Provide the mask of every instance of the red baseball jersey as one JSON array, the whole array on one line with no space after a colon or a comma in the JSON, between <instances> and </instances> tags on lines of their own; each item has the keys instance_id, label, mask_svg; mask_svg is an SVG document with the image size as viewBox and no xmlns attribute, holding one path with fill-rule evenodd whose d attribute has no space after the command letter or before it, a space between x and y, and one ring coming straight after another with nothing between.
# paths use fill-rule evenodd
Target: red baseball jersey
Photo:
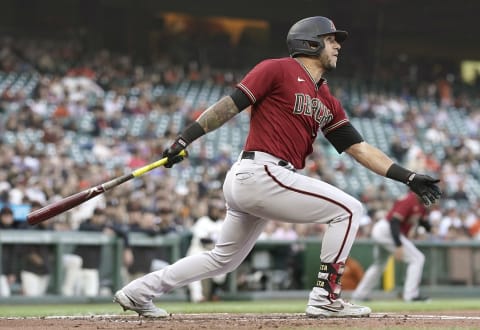
<instances>
[{"instance_id":1,"label":"red baseball jersey","mask_svg":"<svg viewBox=\"0 0 480 330\"><path fill-rule=\"evenodd\" d=\"M265 60L256 65L237 86L247 95L251 102L251 112L250 129L244 149L248 151L259 151L266 152L291 163L298 169L305 167L305 158L314 151L312 145L320 128L324 135L349 122L342 105L331 93L324 79L317 84L303 65L292 57L271 59Z\"/></svg>"},{"instance_id":2,"label":"red baseball jersey","mask_svg":"<svg viewBox=\"0 0 480 330\"><path fill-rule=\"evenodd\" d=\"M412 226L421 219L425 217L427 213L427 209L414 192L408 192L404 197L396 201L391 209L388 213L386 218L390 221L394 217L398 218L402 222L400 227L401 233L407 236Z\"/></svg>"}]
</instances>

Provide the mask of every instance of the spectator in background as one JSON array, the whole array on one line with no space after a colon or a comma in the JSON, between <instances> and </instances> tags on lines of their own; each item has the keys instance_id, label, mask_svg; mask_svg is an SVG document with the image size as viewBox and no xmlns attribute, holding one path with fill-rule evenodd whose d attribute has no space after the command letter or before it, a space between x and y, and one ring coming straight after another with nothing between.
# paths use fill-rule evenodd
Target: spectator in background
<instances>
[{"instance_id":1,"label":"spectator in background","mask_svg":"<svg viewBox=\"0 0 480 330\"><path fill-rule=\"evenodd\" d=\"M207 208L207 214L197 219L191 228L192 236L191 242L186 255L192 255L204 252L210 251L215 244L220 231L225 214L225 202L218 198L209 200ZM197 281L193 282L188 285L190 300L196 303L205 301L211 298L214 289L210 286L221 285L226 281L226 274L222 274L212 278L201 281Z\"/></svg>"},{"instance_id":2,"label":"spectator in background","mask_svg":"<svg viewBox=\"0 0 480 330\"><path fill-rule=\"evenodd\" d=\"M105 210L104 210L107 222L119 237L121 237L123 241L123 262L121 270L122 282L127 282L129 277L128 272L128 268L132 264L134 259L132 250L130 246L129 238L128 234L130 227L128 224L128 215L126 211L126 207L125 203L121 203L117 198L111 198L107 200Z\"/></svg>"},{"instance_id":3,"label":"spectator in background","mask_svg":"<svg viewBox=\"0 0 480 330\"><path fill-rule=\"evenodd\" d=\"M44 244L30 244L28 245L22 245L19 247L21 260L20 275L23 296L41 296L46 294L50 281L51 270L52 247ZM45 220L34 227L28 227L27 223L23 224L22 228L43 231L52 230L52 224ZM33 202L31 212L41 207L41 203Z\"/></svg>"},{"instance_id":4,"label":"spectator in background","mask_svg":"<svg viewBox=\"0 0 480 330\"><path fill-rule=\"evenodd\" d=\"M70 263L66 264L66 268L65 281L63 290L65 295L82 295L91 297L99 295L100 283L100 270L102 251L102 246L98 245L78 245L75 249ZM81 232L94 232L103 233L111 236L116 235L114 231L107 223L104 210L96 207L91 218L81 223L78 229Z\"/></svg>"},{"instance_id":5,"label":"spectator in background","mask_svg":"<svg viewBox=\"0 0 480 330\"><path fill-rule=\"evenodd\" d=\"M127 207L126 206L128 221L128 225L130 229L134 228L137 226L139 226L142 220L143 212L143 207L139 201L135 200L136 201L132 201L128 202Z\"/></svg>"},{"instance_id":6,"label":"spectator in background","mask_svg":"<svg viewBox=\"0 0 480 330\"><path fill-rule=\"evenodd\" d=\"M370 212L375 212L381 210L389 209L391 205L391 196L388 190L384 184L377 185L375 184L371 184L363 188L360 194L360 200L366 205L366 209Z\"/></svg>"},{"instance_id":7,"label":"spectator in background","mask_svg":"<svg viewBox=\"0 0 480 330\"><path fill-rule=\"evenodd\" d=\"M52 254L50 246L43 244L37 245L22 245L20 248L21 252L20 254L22 259L20 275L23 296L41 296L46 294L50 281L52 268L51 261ZM43 222L38 225L37 230L50 230L51 226L47 222Z\"/></svg>"},{"instance_id":8,"label":"spectator in background","mask_svg":"<svg viewBox=\"0 0 480 330\"><path fill-rule=\"evenodd\" d=\"M465 185L466 185L466 181L464 178L459 181L455 190L450 193L448 197L453 200L460 204L467 204L469 200Z\"/></svg>"},{"instance_id":9,"label":"spectator in background","mask_svg":"<svg viewBox=\"0 0 480 330\"><path fill-rule=\"evenodd\" d=\"M128 270L130 281L152 271L160 269L169 264L170 257L166 248L161 246L160 247L144 246L136 246L134 245L130 247L132 252L132 261L128 266ZM165 231L160 227L161 219L156 216L155 213L145 209L133 209L135 214L135 222L130 225L129 232L134 233L142 233L152 237L165 234L169 231Z\"/></svg>"},{"instance_id":10,"label":"spectator in background","mask_svg":"<svg viewBox=\"0 0 480 330\"><path fill-rule=\"evenodd\" d=\"M14 205L19 205L24 203L26 198L26 191L27 187L26 182L26 178L22 175L17 175L19 176L15 176L12 180L12 187L9 191L8 196L8 200L9 204Z\"/></svg>"},{"instance_id":11,"label":"spectator in background","mask_svg":"<svg viewBox=\"0 0 480 330\"><path fill-rule=\"evenodd\" d=\"M456 202L451 200L447 202L447 208L442 217L439 224L438 231L438 235L441 239L448 240L455 239L458 233L462 229L463 225L462 221L459 216L457 208L458 206Z\"/></svg>"},{"instance_id":12,"label":"spectator in background","mask_svg":"<svg viewBox=\"0 0 480 330\"><path fill-rule=\"evenodd\" d=\"M473 209L474 219L472 222L471 226L469 228L469 233L471 237L477 240L480 240L480 208L477 207L476 209ZM479 203L476 204L480 204L480 201Z\"/></svg>"},{"instance_id":13,"label":"spectator in background","mask_svg":"<svg viewBox=\"0 0 480 330\"><path fill-rule=\"evenodd\" d=\"M438 173L441 169L441 165L440 163L435 156L433 152L430 151L430 152L425 153L425 155L424 162L426 171L430 172L431 173Z\"/></svg>"},{"instance_id":14,"label":"spectator in background","mask_svg":"<svg viewBox=\"0 0 480 330\"><path fill-rule=\"evenodd\" d=\"M286 240L290 240L294 241L299 238L298 237L298 233L297 233L295 224L291 223L288 223L278 222L274 231L271 235L271 239Z\"/></svg>"},{"instance_id":15,"label":"spectator in background","mask_svg":"<svg viewBox=\"0 0 480 330\"><path fill-rule=\"evenodd\" d=\"M2 244L2 273L0 276L0 297L7 297L11 296L11 286L16 283L17 279L18 253L18 245L10 244ZM4 205L0 211L0 230L8 230L17 229L16 223L14 221L14 217L12 209Z\"/></svg>"},{"instance_id":16,"label":"spectator in background","mask_svg":"<svg viewBox=\"0 0 480 330\"><path fill-rule=\"evenodd\" d=\"M398 136L394 136L391 141L390 144L389 148L392 155L397 161L402 163L404 160L409 148L407 144L401 140L402 139Z\"/></svg>"},{"instance_id":17,"label":"spectator in background","mask_svg":"<svg viewBox=\"0 0 480 330\"><path fill-rule=\"evenodd\" d=\"M162 207L158 210L159 216L159 221L158 225L160 230L162 234L174 233L180 231L184 226L185 225L181 223L177 223L179 222L174 211L171 207Z\"/></svg>"}]
</instances>

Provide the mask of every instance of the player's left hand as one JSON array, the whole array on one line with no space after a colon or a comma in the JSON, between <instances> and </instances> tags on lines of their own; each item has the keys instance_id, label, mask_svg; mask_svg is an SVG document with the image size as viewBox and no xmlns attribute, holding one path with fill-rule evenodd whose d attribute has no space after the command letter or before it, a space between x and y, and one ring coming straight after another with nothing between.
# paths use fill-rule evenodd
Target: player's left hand
<instances>
[{"instance_id":1,"label":"player's left hand","mask_svg":"<svg viewBox=\"0 0 480 330\"><path fill-rule=\"evenodd\" d=\"M167 162L164 166L167 168L171 168L174 164L181 162L186 156L186 149L185 151L185 155L180 155L179 153L183 150L185 149L186 144L182 137L180 135L171 146L165 150L164 151L162 157L166 157L168 158Z\"/></svg>"},{"instance_id":2,"label":"player's left hand","mask_svg":"<svg viewBox=\"0 0 480 330\"><path fill-rule=\"evenodd\" d=\"M420 197L425 205L428 206L435 203L441 196L441 192L437 184L441 180L435 179L427 175L412 173L408 178L406 183L410 188L413 191Z\"/></svg>"}]
</instances>

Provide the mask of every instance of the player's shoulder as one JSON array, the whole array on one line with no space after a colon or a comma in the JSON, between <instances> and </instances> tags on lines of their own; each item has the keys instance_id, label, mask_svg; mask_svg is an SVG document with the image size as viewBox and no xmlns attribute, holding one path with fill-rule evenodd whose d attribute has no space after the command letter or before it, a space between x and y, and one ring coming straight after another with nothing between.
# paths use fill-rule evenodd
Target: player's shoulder
<instances>
[{"instance_id":1,"label":"player's shoulder","mask_svg":"<svg viewBox=\"0 0 480 330\"><path fill-rule=\"evenodd\" d=\"M287 57L281 58L269 58L262 60L258 63L252 69L249 73L249 75L260 76L265 76L271 79L284 79L286 74L294 72L299 69L294 66L296 62L294 59Z\"/></svg>"},{"instance_id":2,"label":"player's shoulder","mask_svg":"<svg viewBox=\"0 0 480 330\"><path fill-rule=\"evenodd\" d=\"M293 58L289 57L281 57L279 58L268 58L263 60L258 63L258 65L267 66L289 66L298 65L296 61Z\"/></svg>"},{"instance_id":3,"label":"player's shoulder","mask_svg":"<svg viewBox=\"0 0 480 330\"><path fill-rule=\"evenodd\" d=\"M406 198L411 201L420 202L420 200L418 196L415 192L411 191L408 191L406 195Z\"/></svg>"},{"instance_id":4,"label":"player's shoulder","mask_svg":"<svg viewBox=\"0 0 480 330\"><path fill-rule=\"evenodd\" d=\"M404 205L408 205L413 206L419 204L421 204L417 195L412 191L408 191L398 199L397 204Z\"/></svg>"}]
</instances>

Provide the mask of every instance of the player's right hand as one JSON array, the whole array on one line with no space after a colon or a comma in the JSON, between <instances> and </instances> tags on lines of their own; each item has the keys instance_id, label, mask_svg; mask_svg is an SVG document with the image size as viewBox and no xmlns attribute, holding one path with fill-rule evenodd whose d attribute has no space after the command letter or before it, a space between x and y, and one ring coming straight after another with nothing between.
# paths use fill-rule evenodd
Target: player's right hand
<instances>
[{"instance_id":1,"label":"player's right hand","mask_svg":"<svg viewBox=\"0 0 480 330\"><path fill-rule=\"evenodd\" d=\"M428 206L435 203L441 196L441 192L437 184L441 180L435 179L427 175L412 173L408 178L406 183L410 188L413 191L420 197L425 205Z\"/></svg>"},{"instance_id":2,"label":"player's right hand","mask_svg":"<svg viewBox=\"0 0 480 330\"><path fill-rule=\"evenodd\" d=\"M185 151L185 155L180 155L179 153L183 150L184 150L187 144L186 143L180 135L171 146L165 150L164 151L162 157L167 157L168 158L167 162L164 166L167 168L171 168L174 164L181 162L187 155L186 150Z\"/></svg>"}]
</instances>

